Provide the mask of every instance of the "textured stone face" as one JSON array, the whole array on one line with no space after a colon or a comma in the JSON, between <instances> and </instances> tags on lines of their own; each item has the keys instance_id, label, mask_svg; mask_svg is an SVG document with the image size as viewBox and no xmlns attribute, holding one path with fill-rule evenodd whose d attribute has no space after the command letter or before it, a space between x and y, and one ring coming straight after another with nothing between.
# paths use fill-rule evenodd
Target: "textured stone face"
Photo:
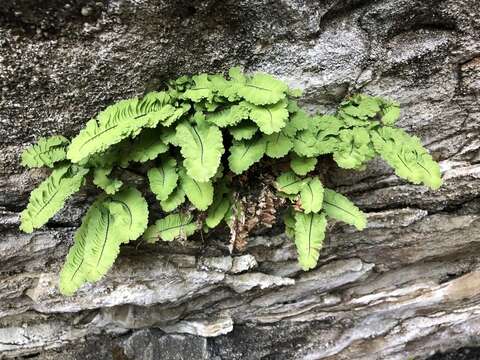
<instances>
[{"instance_id":1,"label":"textured stone face","mask_svg":"<svg viewBox=\"0 0 480 360\"><path fill-rule=\"evenodd\" d=\"M477 0L299 1L228 0L218 1L111 0L107 1L1 0L0 15L0 358L34 354L40 359L389 359L424 358L433 352L471 345L479 341L480 321L480 7ZM234 65L269 72L305 90L304 105L310 109L332 110L346 94L357 91L394 98L402 104L401 127L418 135L441 164L445 184L437 193L402 182L381 161L373 161L365 171L353 173L337 169L326 159L323 164L330 184L354 199L368 213L369 227L361 233L335 223L316 269L305 274L297 267L294 246L283 234L250 238L247 254L229 254L222 239L144 247L126 246L112 272L99 283L82 289L74 298L63 298L58 292L55 279L83 211L91 200L88 192L81 193L45 228L30 235L18 233L18 214L27 202L29 192L46 174L42 171L25 171L18 162L21 150L41 136L56 134L74 135L88 119L111 102L161 87L162 81L183 74L223 71Z\"/></svg>"}]
</instances>

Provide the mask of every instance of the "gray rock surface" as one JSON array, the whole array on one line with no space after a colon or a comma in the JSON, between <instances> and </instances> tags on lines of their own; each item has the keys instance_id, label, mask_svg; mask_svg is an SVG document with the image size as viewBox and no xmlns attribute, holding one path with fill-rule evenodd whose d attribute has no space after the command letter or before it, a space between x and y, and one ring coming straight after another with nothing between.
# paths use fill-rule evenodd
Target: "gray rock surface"
<instances>
[{"instance_id":1,"label":"gray rock surface","mask_svg":"<svg viewBox=\"0 0 480 360\"><path fill-rule=\"evenodd\" d=\"M43 0L1 0L0 17L0 359L25 356L42 359L423 359L437 352L480 344L480 7L477 0L274 0L199 1L183 0ZM18 215L28 199L29 192L46 174L42 171L27 171L18 164L20 151L40 136L57 133L73 136L88 118L113 101L158 88L164 80L182 74L223 71L233 65L242 65L247 71L266 70L305 90L304 106L329 111L349 92L358 91L395 98L403 105L400 126L418 135L441 163L445 185L437 193L401 182L383 162L373 161L365 171L355 173L338 170L326 159L325 173L335 187L352 197L369 215L369 227L361 233L339 224L333 225L317 269L304 274L296 264L293 243L277 232L251 238L246 254L228 255L223 238L155 246L126 246L112 272L97 285L85 287L72 299L59 296L55 279L70 244L73 231L90 199L88 191L77 196L47 227L30 235L18 233Z\"/></svg>"}]
</instances>

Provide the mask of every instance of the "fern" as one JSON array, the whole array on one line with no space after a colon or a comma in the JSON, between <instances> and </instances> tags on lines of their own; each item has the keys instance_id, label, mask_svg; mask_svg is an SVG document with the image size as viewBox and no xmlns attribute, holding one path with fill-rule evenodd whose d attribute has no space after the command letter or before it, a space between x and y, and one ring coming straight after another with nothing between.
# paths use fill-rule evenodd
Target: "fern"
<instances>
[{"instance_id":1,"label":"fern","mask_svg":"<svg viewBox=\"0 0 480 360\"><path fill-rule=\"evenodd\" d=\"M175 214L171 214L162 219L156 221L156 223L148 228L145 232L143 236L147 242L152 243L159 240L168 241L172 241L177 238L186 238L194 233L197 229L197 225L191 215Z\"/></svg>"},{"instance_id":2,"label":"fern","mask_svg":"<svg viewBox=\"0 0 480 360\"><path fill-rule=\"evenodd\" d=\"M336 114L311 115L302 109L295 98L301 95L300 90L290 88L283 82L267 74L246 75L238 68L231 68L226 78L223 74L186 76L168 82L168 90L148 93L143 98L124 100L110 106L86 123L85 128L71 141L61 136L42 138L23 152L21 159L24 166L53 168L51 175L32 191L29 203L21 215L21 230L29 232L44 225L89 178L103 192L86 212L60 274L60 292L70 296L87 282L97 281L109 271L119 253L122 244L142 237L148 243L186 238L198 231L208 231L225 223L230 228L232 245L242 248L249 231L258 223L272 225L277 204L287 204L284 218L286 235L294 239L300 267L307 271L317 265L325 234L328 219L345 222L361 230L366 227L366 215L343 195L323 186L325 172L319 162L320 156L331 156L338 166L347 169L363 169L368 161L379 155L394 169L397 175L416 184L422 183L436 190L441 184L440 168L419 140L394 126L400 115L399 104L389 100L360 94L353 95L341 103ZM158 219L148 227L149 214L148 205L141 192L130 186L144 184L140 177L145 176L153 196L149 197L153 209L162 209ZM259 196L259 205L244 203L253 194L247 194L253 176L260 178L266 187Z\"/></svg>"},{"instance_id":3,"label":"fern","mask_svg":"<svg viewBox=\"0 0 480 360\"><path fill-rule=\"evenodd\" d=\"M58 162L66 159L67 146L70 144L69 140L62 136L52 136L48 138L40 138L38 142L24 150L21 157L21 161L22 165L31 168L46 166L51 168Z\"/></svg>"},{"instance_id":4,"label":"fern","mask_svg":"<svg viewBox=\"0 0 480 360\"><path fill-rule=\"evenodd\" d=\"M52 173L45 181L41 183L37 189L33 190L30 196L29 202L26 208L21 214L21 225L20 229L25 232L30 233L35 229L41 227L63 207L67 199L76 192L77 192L83 183L85 176L89 171L83 168L79 168L75 166L64 164L54 169Z\"/></svg>"},{"instance_id":5,"label":"fern","mask_svg":"<svg viewBox=\"0 0 480 360\"><path fill-rule=\"evenodd\" d=\"M236 174L240 174L246 171L251 166L255 163L259 161L264 156L266 149L266 143L264 138L258 138L254 139L245 141L234 141L232 146L230 148L230 156L228 157L228 161L230 169Z\"/></svg>"},{"instance_id":6,"label":"fern","mask_svg":"<svg viewBox=\"0 0 480 360\"><path fill-rule=\"evenodd\" d=\"M184 158L184 165L187 170L188 175L197 181L201 182L205 182L214 176L220 164L221 157L224 152L222 134L218 127L204 123L192 126L184 123L178 126L176 137L181 149L181 153Z\"/></svg>"},{"instance_id":7,"label":"fern","mask_svg":"<svg viewBox=\"0 0 480 360\"><path fill-rule=\"evenodd\" d=\"M156 195L157 200L162 201L167 200L177 186L178 176L176 166L176 160L173 158L162 158L160 166L151 168L147 174L149 180L150 186L151 191Z\"/></svg>"},{"instance_id":8,"label":"fern","mask_svg":"<svg viewBox=\"0 0 480 360\"><path fill-rule=\"evenodd\" d=\"M295 218L295 226L294 230L295 238L295 243L297 250L299 263L303 270L308 270L314 268L316 265L319 257L319 253L322 246L325 235L325 231L327 222L324 214L317 214L313 213L309 214L300 213L296 213Z\"/></svg>"},{"instance_id":9,"label":"fern","mask_svg":"<svg viewBox=\"0 0 480 360\"><path fill-rule=\"evenodd\" d=\"M102 197L93 204L83 219L81 227L76 232L73 245L68 254L60 276L60 290L67 295L71 295L84 283L88 281L96 281L103 277L113 264L119 252L121 244L137 238L144 232L147 226L148 216L147 204L137 189L129 188L111 197Z\"/></svg>"}]
</instances>

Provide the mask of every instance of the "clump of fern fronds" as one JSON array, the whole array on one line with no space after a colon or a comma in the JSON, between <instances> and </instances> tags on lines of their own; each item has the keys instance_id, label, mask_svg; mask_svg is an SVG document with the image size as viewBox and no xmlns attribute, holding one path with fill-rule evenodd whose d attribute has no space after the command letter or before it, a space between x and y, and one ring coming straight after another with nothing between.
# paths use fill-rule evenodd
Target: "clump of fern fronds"
<instances>
[{"instance_id":1,"label":"clump of fern fronds","mask_svg":"<svg viewBox=\"0 0 480 360\"><path fill-rule=\"evenodd\" d=\"M22 163L29 167L47 166L53 169L51 175L32 192L28 206L21 214L21 229L28 233L44 225L85 182L90 176L95 185L104 191L86 213L77 232L60 276L60 290L65 294L73 294L82 284L99 280L111 267L119 253L120 245L141 237L147 242L170 241L180 237L185 238L199 231L207 232L225 222L242 247L249 230L257 223L270 223L275 216L274 197L291 204L285 216L286 231L295 241L300 266L306 271L316 266L324 238L328 219L335 219L352 225L361 231L366 225L366 216L346 197L324 186L315 171L318 156L331 154L338 166L347 169L361 169L367 161L378 155L394 168L397 175L416 184L424 184L436 190L441 184L440 169L419 140L393 125L400 114L398 104L378 97L355 95L342 103L335 115L309 115L299 107L295 99L300 93L270 75L259 73L249 76L234 67L227 76L202 74L170 81L167 90L149 93L143 97L121 101L108 107L89 122L71 142L62 136L45 137L22 153ZM238 194L239 177L248 176L247 170L265 158L288 164L288 169L279 172L262 194L260 207L246 209ZM117 172L138 163L145 163L150 188L164 213L148 227L149 212L147 203L140 191L115 176ZM244 215L250 211L261 215L255 224L247 221Z\"/></svg>"}]
</instances>

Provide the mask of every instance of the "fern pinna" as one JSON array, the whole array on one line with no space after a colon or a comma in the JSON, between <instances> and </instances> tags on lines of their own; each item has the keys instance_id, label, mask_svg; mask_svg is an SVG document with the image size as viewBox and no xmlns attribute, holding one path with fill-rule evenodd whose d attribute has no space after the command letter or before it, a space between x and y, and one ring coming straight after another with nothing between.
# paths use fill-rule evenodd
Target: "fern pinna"
<instances>
[{"instance_id":1,"label":"fern pinna","mask_svg":"<svg viewBox=\"0 0 480 360\"><path fill-rule=\"evenodd\" d=\"M366 216L346 197L324 186L316 171L318 156L331 154L340 168L361 169L367 161L379 155L395 169L397 175L416 184L424 184L435 190L441 185L440 168L419 140L393 125L400 115L399 104L381 98L355 94L341 104L336 114L312 116L300 108L295 100L302 92L290 88L283 82L267 74L244 75L238 68L231 68L228 76L203 74L191 77L184 76L168 83L168 90L148 93L142 98L124 100L106 108L90 121L71 142L62 136L43 138L23 152L22 164L29 167L47 166L53 169L51 175L32 192L28 206L21 214L21 229L28 233L44 225L88 179L103 191L84 216L60 275L60 291L69 296L85 283L99 280L113 264L122 244L143 237L148 244L159 240L170 241L214 228L224 222L236 233L238 222L247 212L238 197L240 178L244 182L255 163L288 164L269 168L275 177L269 184L272 191L290 205L284 219L287 234L294 239L301 268L307 270L316 266L324 238L328 218L342 221L362 230L366 225ZM116 175L123 169L134 167L143 162L142 168L161 210L154 222L148 227L149 211L147 203L140 191Z\"/></svg>"}]
</instances>

